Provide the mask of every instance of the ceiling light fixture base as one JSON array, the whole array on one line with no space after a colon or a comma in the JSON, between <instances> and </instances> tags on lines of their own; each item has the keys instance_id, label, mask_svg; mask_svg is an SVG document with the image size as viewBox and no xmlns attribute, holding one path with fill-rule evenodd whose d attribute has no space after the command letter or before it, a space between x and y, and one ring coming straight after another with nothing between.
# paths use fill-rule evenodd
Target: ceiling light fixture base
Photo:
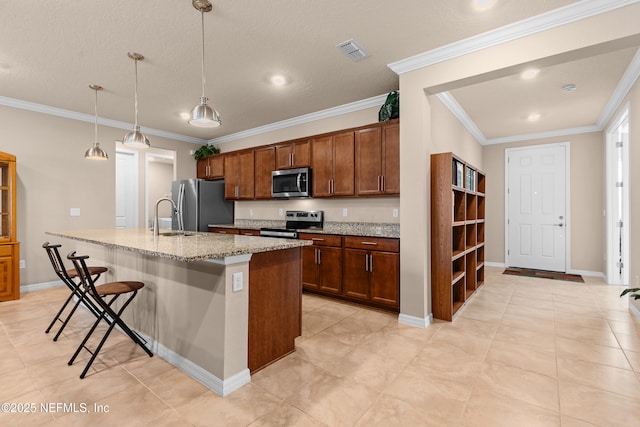
<instances>
[{"instance_id":1,"label":"ceiling light fixture base","mask_svg":"<svg viewBox=\"0 0 640 427\"><path fill-rule=\"evenodd\" d=\"M208 12L212 11L213 8L211 3L207 0L193 0L192 3L193 7L197 10L201 12Z\"/></svg>"}]
</instances>

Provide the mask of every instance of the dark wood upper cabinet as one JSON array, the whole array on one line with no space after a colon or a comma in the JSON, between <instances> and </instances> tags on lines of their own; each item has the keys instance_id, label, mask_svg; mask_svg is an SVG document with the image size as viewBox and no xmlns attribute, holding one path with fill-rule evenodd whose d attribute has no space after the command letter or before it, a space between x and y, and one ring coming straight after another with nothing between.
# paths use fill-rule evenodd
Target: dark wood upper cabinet
<instances>
[{"instance_id":1,"label":"dark wood upper cabinet","mask_svg":"<svg viewBox=\"0 0 640 427\"><path fill-rule=\"evenodd\" d=\"M356 191L358 195L376 195L399 194L399 125L397 122L392 124L361 129L355 132L356 183Z\"/></svg>"},{"instance_id":2,"label":"dark wood upper cabinet","mask_svg":"<svg viewBox=\"0 0 640 427\"><path fill-rule=\"evenodd\" d=\"M233 200L254 199L254 178L255 174L254 165L254 150L242 150L242 151L226 153L224 157L225 198Z\"/></svg>"},{"instance_id":3,"label":"dark wood upper cabinet","mask_svg":"<svg viewBox=\"0 0 640 427\"><path fill-rule=\"evenodd\" d=\"M275 167L276 147L265 147L267 148L255 149L255 183L254 187L255 191L255 199L271 199L271 174Z\"/></svg>"},{"instance_id":4,"label":"dark wood upper cabinet","mask_svg":"<svg viewBox=\"0 0 640 427\"><path fill-rule=\"evenodd\" d=\"M355 180L354 145L354 132L351 131L313 139L311 143L311 152L313 176L313 197L345 196L354 195Z\"/></svg>"},{"instance_id":5,"label":"dark wood upper cabinet","mask_svg":"<svg viewBox=\"0 0 640 427\"><path fill-rule=\"evenodd\" d=\"M197 162L197 178L211 180L224 178L224 156L220 154L215 155L200 159Z\"/></svg>"},{"instance_id":6,"label":"dark wood upper cabinet","mask_svg":"<svg viewBox=\"0 0 640 427\"><path fill-rule=\"evenodd\" d=\"M309 167L311 164L310 160L311 152L309 139L301 141L275 145L276 169L284 169L305 167Z\"/></svg>"}]
</instances>

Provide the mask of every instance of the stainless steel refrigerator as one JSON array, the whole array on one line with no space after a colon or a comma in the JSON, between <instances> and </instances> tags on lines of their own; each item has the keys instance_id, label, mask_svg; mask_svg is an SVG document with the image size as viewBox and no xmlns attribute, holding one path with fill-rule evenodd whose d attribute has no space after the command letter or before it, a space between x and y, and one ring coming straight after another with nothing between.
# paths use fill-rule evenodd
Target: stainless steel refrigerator
<instances>
[{"instance_id":1,"label":"stainless steel refrigerator","mask_svg":"<svg viewBox=\"0 0 640 427\"><path fill-rule=\"evenodd\" d=\"M185 231L208 231L208 224L232 224L234 220L234 202L224 199L224 181L209 181L198 179L183 180L173 181L171 190L172 198L177 207L178 213L172 217L172 229L179 230L179 220L183 222Z\"/></svg>"}]
</instances>

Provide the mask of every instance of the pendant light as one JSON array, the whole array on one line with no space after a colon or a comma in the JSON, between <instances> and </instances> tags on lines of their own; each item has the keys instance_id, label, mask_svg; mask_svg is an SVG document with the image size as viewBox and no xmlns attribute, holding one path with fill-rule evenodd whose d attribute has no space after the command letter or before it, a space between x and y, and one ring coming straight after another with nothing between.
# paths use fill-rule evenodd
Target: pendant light
<instances>
[{"instance_id":1,"label":"pendant light","mask_svg":"<svg viewBox=\"0 0 640 427\"><path fill-rule=\"evenodd\" d=\"M99 147L98 136L98 120L97 105L98 91L100 91L104 88L98 85L92 84L88 87L95 91L95 95L94 116L95 117L94 124L94 142L92 147L86 151L84 155L85 159L96 160L108 160L108 156L106 152Z\"/></svg>"},{"instance_id":2,"label":"pendant light","mask_svg":"<svg viewBox=\"0 0 640 427\"><path fill-rule=\"evenodd\" d=\"M208 99L205 95L205 59L204 36L204 13L212 11L212 4L207 0L193 0L192 4L194 8L200 11L201 15L202 50L202 94L200 100L200 104L193 108L189 122L190 125L201 127L216 127L221 126L221 120L218 112L207 104Z\"/></svg>"},{"instance_id":3,"label":"pendant light","mask_svg":"<svg viewBox=\"0 0 640 427\"><path fill-rule=\"evenodd\" d=\"M138 101L137 78L137 63L145 58L140 53L128 52L128 57L134 60L135 66L135 85L134 104L135 116L134 131L127 133L123 139L123 144L132 147L145 148L150 147L149 139L140 131L140 127L138 124Z\"/></svg>"}]
</instances>

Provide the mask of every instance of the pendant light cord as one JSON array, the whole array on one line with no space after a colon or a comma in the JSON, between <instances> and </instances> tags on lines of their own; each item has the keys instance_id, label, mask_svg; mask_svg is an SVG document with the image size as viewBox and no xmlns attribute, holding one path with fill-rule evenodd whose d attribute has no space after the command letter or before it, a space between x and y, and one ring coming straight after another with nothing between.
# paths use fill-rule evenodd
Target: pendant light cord
<instances>
[{"instance_id":1,"label":"pendant light cord","mask_svg":"<svg viewBox=\"0 0 640 427\"><path fill-rule=\"evenodd\" d=\"M201 24L202 46L202 96L204 99L205 95L205 49L204 42L205 44L204 21L204 12L205 11L201 10Z\"/></svg>"},{"instance_id":2,"label":"pendant light cord","mask_svg":"<svg viewBox=\"0 0 640 427\"><path fill-rule=\"evenodd\" d=\"M137 80L137 76L138 70L137 66L138 60L136 59L134 60L135 66L135 78L134 89L135 93L134 100L135 123L134 126L137 127L138 125L138 97Z\"/></svg>"},{"instance_id":3,"label":"pendant light cord","mask_svg":"<svg viewBox=\"0 0 640 427\"><path fill-rule=\"evenodd\" d=\"M98 90L95 90L95 94L94 115L94 145L97 146L98 144L98 117L97 106Z\"/></svg>"}]
</instances>

